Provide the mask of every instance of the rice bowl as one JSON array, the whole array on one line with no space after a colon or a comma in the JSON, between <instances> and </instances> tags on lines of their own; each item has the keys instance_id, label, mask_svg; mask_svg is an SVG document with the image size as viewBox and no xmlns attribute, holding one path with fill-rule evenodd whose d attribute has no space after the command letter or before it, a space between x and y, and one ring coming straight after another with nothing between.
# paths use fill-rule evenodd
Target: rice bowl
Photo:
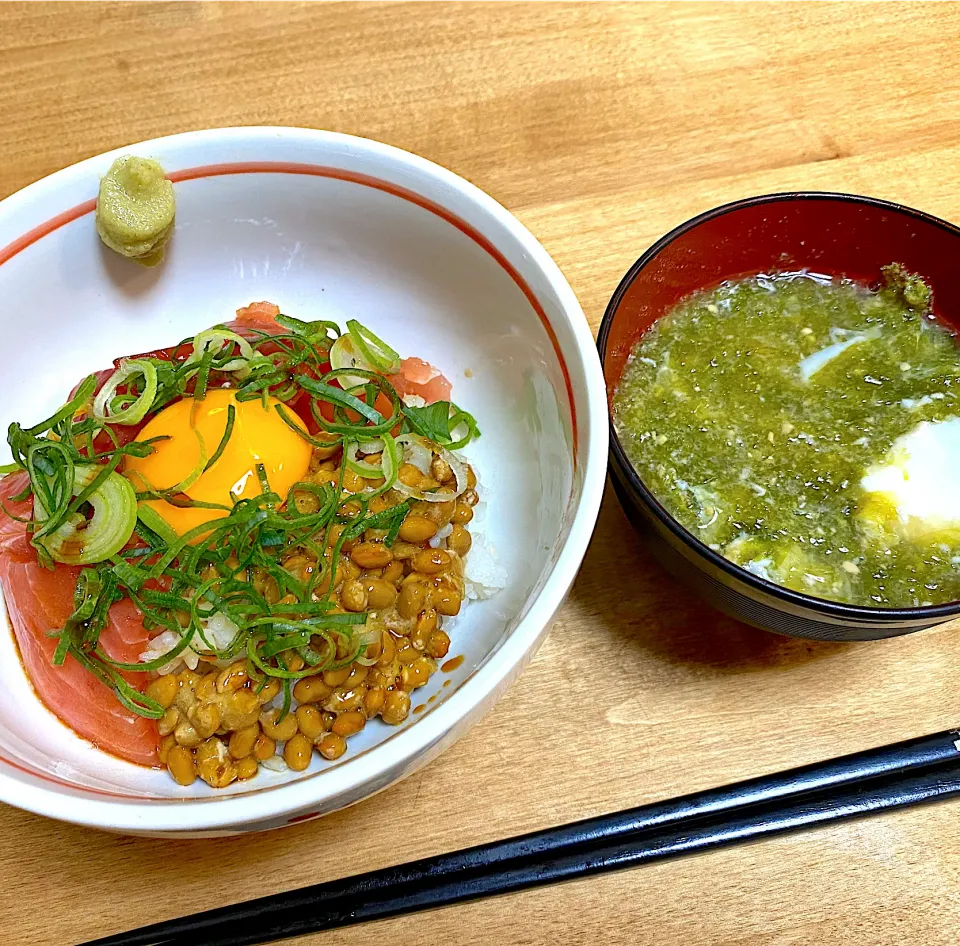
<instances>
[{"instance_id":1,"label":"rice bowl","mask_svg":"<svg viewBox=\"0 0 960 946\"><path fill-rule=\"evenodd\" d=\"M116 155L103 155L44 180L0 204L0 286L38 314L31 324L11 324L5 395L6 421L56 407L59 380L106 363L119 351L141 351L194 333L212 320L195 313L255 298L284 298L286 307L312 317L386 313L366 320L378 334L416 329L425 358L465 386L465 401L484 404L485 430L473 457L490 497L480 549L496 549L498 563L480 558L468 593L478 595L456 621L463 662L422 693L425 709L397 732L364 730L356 751L335 762L315 762L304 774L279 773L271 787L233 785L217 796L188 798L153 772L111 758L85 744L46 712L25 681L10 638L0 640L4 697L0 702L0 799L41 813L115 830L154 834L232 833L273 827L340 808L390 784L435 756L484 711L530 659L574 577L595 520L604 478L606 421L596 354L583 315L560 273L530 235L493 201L441 168L384 146L336 135L283 129L240 129L183 135L127 149L161 160L177 190L177 225L161 267L148 272L104 254L89 223L95 183ZM43 364L42 384L27 363Z\"/></svg>"}]
</instances>

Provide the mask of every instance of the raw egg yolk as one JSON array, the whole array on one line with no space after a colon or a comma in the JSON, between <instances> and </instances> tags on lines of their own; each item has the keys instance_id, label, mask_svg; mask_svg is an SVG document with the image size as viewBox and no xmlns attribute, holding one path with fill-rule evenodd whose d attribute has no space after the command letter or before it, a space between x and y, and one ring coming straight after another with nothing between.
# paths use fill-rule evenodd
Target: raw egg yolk
<instances>
[{"instance_id":1,"label":"raw egg yolk","mask_svg":"<svg viewBox=\"0 0 960 946\"><path fill-rule=\"evenodd\" d=\"M207 458L215 453L226 431L229 405L235 408L234 427L222 454L211 467L182 492L194 500L232 506L237 500L257 497L262 491L256 465L262 464L271 490L285 499L291 487L307 474L312 452L311 446L287 425L275 408L283 402L270 397L265 408L262 399L237 401L234 391L222 389L209 390L202 401L186 398L165 408L143 427L138 440L167 437L153 445L153 452L144 458L126 456L124 471L138 489L167 490L184 481L195 471L201 460L201 437ZM163 500L147 500L148 504L180 535L199 525L229 515L226 510L175 506ZM294 413L288 410L288 415L298 426L303 427Z\"/></svg>"}]
</instances>

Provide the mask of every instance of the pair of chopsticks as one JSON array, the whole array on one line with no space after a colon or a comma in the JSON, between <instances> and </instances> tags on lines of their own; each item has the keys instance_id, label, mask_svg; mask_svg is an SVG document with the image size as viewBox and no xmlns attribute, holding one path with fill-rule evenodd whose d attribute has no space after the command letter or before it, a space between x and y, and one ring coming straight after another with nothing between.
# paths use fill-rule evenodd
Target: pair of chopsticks
<instances>
[{"instance_id":1,"label":"pair of chopsticks","mask_svg":"<svg viewBox=\"0 0 960 946\"><path fill-rule=\"evenodd\" d=\"M266 943L281 939L553 883L755 839L779 833L960 795L960 731L950 730L782 772L533 833L221 908L91 941L80 946L238 946Z\"/></svg>"}]
</instances>

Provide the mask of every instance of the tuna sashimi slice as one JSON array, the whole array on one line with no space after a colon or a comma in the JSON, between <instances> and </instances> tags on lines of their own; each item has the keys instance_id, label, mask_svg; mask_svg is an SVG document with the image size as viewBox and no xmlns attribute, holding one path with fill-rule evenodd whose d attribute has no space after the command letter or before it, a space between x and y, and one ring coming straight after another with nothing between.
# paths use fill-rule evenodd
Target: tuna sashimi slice
<instances>
[{"instance_id":1,"label":"tuna sashimi slice","mask_svg":"<svg viewBox=\"0 0 960 946\"><path fill-rule=\"evenodd\" d=\"M452 388L450 381L440 373L440 371L428 363L417 357L410 357L402 360L399 374L389 376L388 380L400 396L413 395L421 397L428 405L438 401L449 400Z\"/></svg>"},{"instance_id":2,"label":"tuna sashimi slice","mask_svg":"<svg viewBox=\"0 0 960 946\"><path fill-rule=\"evenodd\" d=\"M69 655L61 668L52 664L57 641L46 633L62 627L73 610L73 592L79 569L62 565L48 570L38 563L35 550L30 546L24 525L0 511L0 586L25 670L41 701L79 735L91 741L97 747L129 761L147 765L157 765L158 734L156 724L126 709L111 691ZM109 623L100 636L101 649L113 660L137 662L151 635L145 630L140 613L128 599L111 607ZM0 480L0 496L9 512L22 516L29 513L30 503L10 503L7 499L22 490L27 478L18 473ZM127 674L130 683L139 688L146 679L143 674Z\"/></svg>"},{"instance_id":3,"label":"tuna sashimi slice","mask_svg":"<svg viewBox=\"0 0 960 946\"><path fill-rule=\"evenodd\" d=\"M251 303L247 306L241 308L236 311L238 323L261 327L264 323L268 326L275 325L275 317L281 313L278 305L265 301Z\"/></svg>"}]
</instances>

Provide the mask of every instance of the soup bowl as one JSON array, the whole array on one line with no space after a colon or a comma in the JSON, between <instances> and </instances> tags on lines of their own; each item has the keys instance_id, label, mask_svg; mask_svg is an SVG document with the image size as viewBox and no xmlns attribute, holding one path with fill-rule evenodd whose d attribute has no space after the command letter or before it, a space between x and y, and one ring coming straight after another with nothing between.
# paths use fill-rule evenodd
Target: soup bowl
<instances>
[{"instance_id":1,"label":"soup bowl","mask_svg":"<svg viewBox=\"0 0 960 946\"><path fill-rule=\"evenodd\" d=\"M415 712L398 728L374 720L350 740L347 754L333 763L314 755L306 772L266 772L217 792L201 782L181 788L166 773L113 758L74 734L40 703L23 672L12 633L0 626L0 800L41 814L114 831L158 835L214 835L263 830L320 816L379 791L430 761L487 711L533 655L570 587L593 530L607 470L607 419L599 358L583 312L558 268L529 232L494 200L458 176L416 156L375 142L337 134L291 128L238 128L189 133L143 143L87 160L31 185L0 203L0 293L7 302L0 362L0 421L34 423L57 409L76 381L120 356L160 348L234 316L236 308L264 298L304 320L357 318L404 355L417 355L438 366L453 382L453 398L476 417L483 436L468 448L484 506L472 548L500 575L498 594L466 605L450 626L450 663L414 694ZM121 152L158 159L175 185L177 223L163 264L149 270L118 256L99 241L92 217L100 178Z\"/></svg>"},{"instance_id":2,"label":"soup bowl","mask_svg":"<svg viewBox=\"0 0 960 946\"><path fill-rule=\"evenodd\" d=\"M881 267L895 261L923 277L933 290L935 314L948 325L960 330L960 284L955 263L960 256L960 229L931 215L889 202L847 194L804 192L759 196L724 205L693 218L664 236L640 257L624 277L607 306L598 337L608 398L611 405L630 353L644 332L682 299L699 290L715 288L722 282L763 273L804 270L876 285L881 280ZM742 568L708 547L677 521L651 491L631 463L611 421L611 474L617 494L630 519L650 536L655 553L668 570L723 612L757 627L797 637L835 641L874 640L919 630L960 616L960 601L924 607L890 608L854 606L793 591Z\"/></svg>"}]
</instances>

